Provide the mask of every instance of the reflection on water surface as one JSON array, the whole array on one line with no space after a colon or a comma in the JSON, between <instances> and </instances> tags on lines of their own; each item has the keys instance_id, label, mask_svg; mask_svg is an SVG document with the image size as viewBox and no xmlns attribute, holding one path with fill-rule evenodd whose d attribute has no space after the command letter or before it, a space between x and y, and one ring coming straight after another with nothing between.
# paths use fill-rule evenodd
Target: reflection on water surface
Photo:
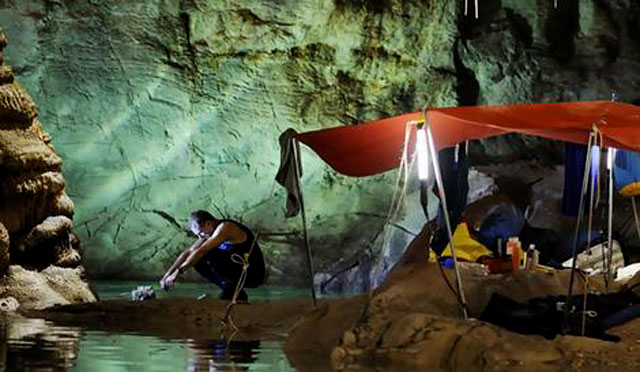
<instances>
[{"instance_id":1,"label":"reflection on water surface","mask_svg":"<svg viewBox=\"0 0 640 372\"><path fill-rule=\"evenodd\" d=\"M62 327L41 319L33 319L15 315L4 315L0 313L0 372L38 371L57 372L67 371L90 372L151 371L155 372L196 371L266 371L285 372L294 371L283 352L281 342L261 340L248 341L219 339L217 335L212 335L211 339L189 339L167 340L156 337L136 334L116 334L75 327ZM135 289L137 285L150 285L137 282L101 282L93 284L101 298L129 298L131 289ZM197 283L181 283L172 294L159 293L159 298L176 297L196 298L204 293L210 296L217 296L217 290L209 285ZM280 300L307 296L308 291L274 287L254 290L248 294L255 300L270 299Z\"/></svg>"}]
</instances>

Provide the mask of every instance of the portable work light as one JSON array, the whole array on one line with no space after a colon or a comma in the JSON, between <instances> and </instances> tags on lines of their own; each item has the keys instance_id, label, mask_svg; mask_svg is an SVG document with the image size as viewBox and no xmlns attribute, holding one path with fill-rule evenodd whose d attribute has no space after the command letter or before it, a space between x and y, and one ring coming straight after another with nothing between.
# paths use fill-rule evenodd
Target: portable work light
<instances>
[{"instance_id":1,"label":"portable work light","mask_svg":"<svg viewBox=\"0 0 640 372\"><path fill-rule=\"evenodd\" d=\"M609 147L607 154L607 169L610 170L612 169L614 160L615 158L616 149L612 147Z\"/></svg>"},{"instance_id":2,"label":"portable work light","mask_svg":"<svg viewBox=\"0 0 640 372\"><path fill-rule=\"evenodd\" d=\"M418 154L418 175L420 180L427 180L429 172L429 159L427 145L427 139L426 132L424 126L417 129L416 147Z\"/></svg>"}]
</instances>

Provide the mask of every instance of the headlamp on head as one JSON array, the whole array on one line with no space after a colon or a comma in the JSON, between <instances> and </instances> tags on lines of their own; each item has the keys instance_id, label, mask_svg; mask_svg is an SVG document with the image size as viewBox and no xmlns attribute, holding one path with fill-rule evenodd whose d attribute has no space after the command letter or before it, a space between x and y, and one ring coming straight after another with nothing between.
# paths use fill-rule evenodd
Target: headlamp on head
<instances>
[{"instance_id":1,"label":"headlamp on head","mask_svg":"<svg viewBox=\"0 0 640 372\"><path fill-rule=\"evenodd\" d=\"M207 234L203 231L202 230L199 224L194 220L192 220L190 224L190 228L193 233L197 236L201 238L208 238L209 236L209 234Z\"/></svg>"}]
</instances>

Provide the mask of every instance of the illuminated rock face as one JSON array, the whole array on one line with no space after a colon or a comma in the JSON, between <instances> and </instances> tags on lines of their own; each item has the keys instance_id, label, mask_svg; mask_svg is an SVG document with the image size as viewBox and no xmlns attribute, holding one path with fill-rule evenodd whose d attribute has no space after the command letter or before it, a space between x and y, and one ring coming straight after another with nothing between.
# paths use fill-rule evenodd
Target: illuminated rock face
<instances>
[{"instance_id":1,"label":"illuminated rock face","mask_svg":"<svg viewBox=\"0 0 640 372\"><path fill-rule=\"evenodd\" d=\"M32 0L8 0L0 10L0 22L12 39L27 47L11 49L7 55L21 80L39 104L42 119L65 163L64 176L76 206L75 226L85 248L83 258L94 276L156 278L190 239L185 232L186 217L192 209L207 209L218 216L237 218L261 233L272 282L303 283L306 279L299 219L283 219L284 193L272 184L279 159L278 134L289 127L302 131L369 120L433 106L535 102L582 99L608 99L613 88L625 102L638 98L639 76L638 6L587 1L560 1L556 11L552 2L481 2L479 21L461 15L462 2L429 0L400 1L304 0L270 2L247 0L52 2ZM380 250L380 230L386 218L395 180L395 173L355 180L336 174L309 152L303 151L303 181L314 258L318 271L330 274L366 261ZM554 146L536 139L504 138L471 145L479 163L536 154L555 161ZM416 233L422 224L419 211L404 228ZM52 175L40 181L55 187L57 178ZM411 238L406 233L393 244L404 244Z\"/></svg>"},{"instance_id":2,"label":"illuminated rock face","mask_svg":"<svg viewBox=\"0 0 640 372\"><path fill-rule=\"evenodd\" d=\"M37 118L38 113L33 101L19 84L14 81L10 66L0 66L0 130L0 208L0 297L13 297L15 302L28 308L75 302L94 301L95 297L81 278L80 256L72 243L75 238L71 232L72 226L73 204L65 192L65 183L61 172L62 162L50 143L50 139ZM4 35L0 29L0 51L7 44ZM62 282L69 284L60 286Z\"/></svg>"}]
</instances>

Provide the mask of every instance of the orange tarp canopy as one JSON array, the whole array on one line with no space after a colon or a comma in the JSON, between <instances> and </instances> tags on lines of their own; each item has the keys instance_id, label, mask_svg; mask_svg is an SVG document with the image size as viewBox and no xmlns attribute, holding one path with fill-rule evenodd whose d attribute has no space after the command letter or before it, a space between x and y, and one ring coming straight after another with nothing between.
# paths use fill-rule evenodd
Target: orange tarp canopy
<instances>
[{"instance_id":1,"label":"orange tarp canopy","mask_svg":"<svg viewBox=\"0 0 640 372\"><path fill-rule=\"evenodd\" d=\"M427 121L431 123L436 149L450 147L467 140L480 139L510 133L515 133L538 136L550 139L586 144L594 125L601 132L604 141L603 145L640 152L640 106L608 101L589 101L564 103L435 108L427 110ZM296 136L297 140L309 146L326 162L339 173L351 176L365 176L380 173L397 167L400 162L404 146L407 122L424 120L424 114L420 112L407 114L352 126L346 126L302 133ZM409 153L413 153L415 138L415 125L410 125Z\"/></svg>"}]
</instances>

